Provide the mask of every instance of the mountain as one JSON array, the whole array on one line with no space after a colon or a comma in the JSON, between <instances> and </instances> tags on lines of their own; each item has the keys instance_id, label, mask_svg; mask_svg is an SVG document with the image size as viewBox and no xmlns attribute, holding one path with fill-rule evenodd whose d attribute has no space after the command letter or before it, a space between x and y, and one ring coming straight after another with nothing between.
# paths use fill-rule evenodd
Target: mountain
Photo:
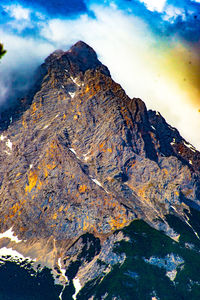
<instances>
[{"instance_id":1,"label":"mountain","mask_svg":"<svg viewBox=\"0 0 200 300\"><path fill-rule=\"evenodd\" d=\"M157 235L171 250L180 238L180 224L196 239L194 248L189 242L182 244L198 252L198 226L200 203L200 153L180 136L179 132L168 124L158 111L148 111L143 101L137 98L130 99L120 85L112 80L109 70L99 61L95 52L90 46L81 41L72 46L68 52L58 50L51 54L39 68L33 86L27 95L14 106L1 114L0 151L0 182L1 186L0 219L0 229L3 234L12 227L16 240L2 236L0 240L0 248L5 247L14 249L25 256L36 260L37 264L49 267L63 284L73 280L77 293L79 289L76 285L86 286L97 278L102 278L96 285L100 284L106 274L113 271L112 266L123 265L132 252L126 248L119 254L114 253L115 246L121 243L129 243L137 230L150 238ZM174 262L175 269L169 268L168 272L174 271L184 261L179 254L165 253L163 265ZM157 263L151 254L146 262L150 265ZM89 294L83 290L80 299L89 299ZM115 299L108 295L103 298L103 295L90 299ZM132 271L130 276L136 280L138 275ZM117 299L132 299L127 296L117 296ZM164 232L170 239L156 229ZM134 233L130 234L134 227Z\"/></svg>"}]
</instances>

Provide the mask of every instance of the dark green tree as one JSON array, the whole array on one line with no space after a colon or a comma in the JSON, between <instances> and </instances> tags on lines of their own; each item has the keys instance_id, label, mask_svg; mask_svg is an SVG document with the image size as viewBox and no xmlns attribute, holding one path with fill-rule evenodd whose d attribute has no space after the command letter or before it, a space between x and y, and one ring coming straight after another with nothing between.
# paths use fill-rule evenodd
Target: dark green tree
<instances>
[{"instance_id":1,"label":"dark green tree","mask_svg":"<svg viewBox=\"0 0 200 300\"><path fill-rule=\"evenodd\" d=\"M0 60L6 52L7 52L4 48L3 44L1 42L0 45Z\"/></svg>"}]
</instances>

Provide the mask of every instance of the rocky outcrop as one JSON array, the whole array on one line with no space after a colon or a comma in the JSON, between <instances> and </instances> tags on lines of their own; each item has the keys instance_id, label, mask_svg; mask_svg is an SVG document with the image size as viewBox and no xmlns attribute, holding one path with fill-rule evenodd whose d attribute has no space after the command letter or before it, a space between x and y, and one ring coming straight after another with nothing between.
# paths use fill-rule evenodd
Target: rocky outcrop
<instances>
[{"instance_id":1,"label":"rocky outcrop","mask_svg":"<svg viewBox=\"0 0 200 300\"><path fill-rule=\"evenodd\" d=\"M13 113L13 119L8 128L0 133L0 172L1 196L0 209L1 233L12 227L21 242L14 246L25 255L28 254L49 266L55 266L60 258L62 266L70 263L70 251L84 234L90 234L103 245L116 229L121 229L135 219L142 219L155 228L161 229L175 239L176 234L168 225L165 216L170 213L174 214L187 221L185 210L189 211L190 206L199 208L200 192L199 175L200 153L180 136L177 130L168 125L159 113L147 110L143 101L139 99L130 99L125 93L121 86L113 81L107 68L100 63L94 50L83 42L79 42L66 52L59 50L50 55L40 69L40 76L26 106L23 106L17 115ZM7 117L2 113L2 120ZM99 255L99 249L94 256Z\"/></svg>"}]
</instances>

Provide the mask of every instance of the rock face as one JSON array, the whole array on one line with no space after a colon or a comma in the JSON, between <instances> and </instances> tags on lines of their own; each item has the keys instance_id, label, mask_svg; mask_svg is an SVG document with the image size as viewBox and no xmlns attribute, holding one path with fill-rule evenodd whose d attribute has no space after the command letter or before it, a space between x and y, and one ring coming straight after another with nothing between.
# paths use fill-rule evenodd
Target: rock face
<instances>
[{"instance_id":1,"label":"rock face","mask_svg":"<svg viewBox=\"0 0 200 300\"><path fill-rule=\"evenodd\" d=\"M163 230L173 238L176 234L170 228L165 218L166 214L174 214L187 222L185 211L189 211L189 207L200 208L200 153L191 145L182 138L176 129L169 126L159 113L147 110L143 101L139 99L130 99L125 93L121 86L113 81L108 70L98 59L95 51L83 42L77 42L68 52L56 51L49 56L40 68L38 79L26 103L21 105L17 113L12 111L12 123L0 133L0 172L1 196L0 209L1 233L12 227L21 242L15 245L6 238L0 244L14 247L23 253L53 267L60 257L69 266L71 259L69 252L83 234L90 234L102 244L116 230L124 227L136 219L142 219L155 228ZM1 119L6 121L8 117L3 113ZM94 255L99 255L99 249Z\"/></svg>"}]
</instances>

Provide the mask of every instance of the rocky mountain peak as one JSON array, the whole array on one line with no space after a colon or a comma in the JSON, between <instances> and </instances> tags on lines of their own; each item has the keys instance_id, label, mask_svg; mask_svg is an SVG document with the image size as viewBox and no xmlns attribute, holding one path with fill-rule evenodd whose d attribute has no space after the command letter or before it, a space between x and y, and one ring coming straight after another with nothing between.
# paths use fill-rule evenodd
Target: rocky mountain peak
<instances>
[{"instance_id":1,"label":"rocky mountain peak","mask_svg":"<svg viewBox=\"0 0 200 300\"><path fill-rule=\"evenodd\" d=\"M52 53L45 61L46 66L52 68L58 68L62 67L62 68L66 69L75 76L76 74L77 76L80 72L83 73L87 71L85 70L92 69L99 69L108 76L110 76L109 70L98 60L96 52L90 46L85 43L81 41L80 41L75 44L67 51L65 52L61 50L57 50Z\"/></svg>"},{"instance_id":2,"label":"rocky mountain peak","mask_svg":"<svg viewBox=\"0 0 200 300\"><path fill-rule=\"evenodd\" d=\"M26 255L28 253L42 261L45 253L49 253L45 262L52 266L61 257L70 259L67 251L78 242L80 237L87 233L93 235L103 243L113 232L126 226L136 219L142 219L153 227L161 229L173 238L177 235L169 226L165 215L173 214L184 220L191 206L200 209L199 192L200 183L199 179L200 153L188 143L155 112L148 112L142 99L130 99L120 85L113 81L108 70L98 59L93 49L83 42L78 42L66 52L59 50L50 55L44 62L41 83L34 95L31 105L5 130L0 133L0 195L1 199L0 208L1 228L2 232L12 227L22 241L20 248Z\"/></svg>"},{"instance_id":3,"label":"rocky mountain peak","mask_svg":"<svg viewBox=\"0 0 200 300\"><path fill-rule=\"evenodd\" d=\"M84 42L83 41L79 41L71 47L68 52L69 54L70 52L70 56L73 57L73 58L83 62L89 62L91 63L90 68L94 68L92 67L101 64L99 61L97 57L97 55L93 48L88 45Z\"/></svg>"}]
</instances>

